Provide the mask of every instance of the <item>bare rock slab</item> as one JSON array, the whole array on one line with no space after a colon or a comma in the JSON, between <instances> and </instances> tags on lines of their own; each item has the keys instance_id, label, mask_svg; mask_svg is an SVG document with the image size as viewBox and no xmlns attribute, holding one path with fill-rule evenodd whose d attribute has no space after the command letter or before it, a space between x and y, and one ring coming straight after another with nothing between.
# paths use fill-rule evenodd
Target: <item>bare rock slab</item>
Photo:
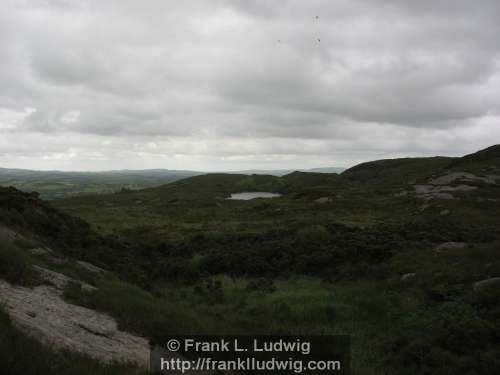
<instances>
[{"instance_id":1,"label":"bare rock slab","mask_svg":"<svg viewBox=\"0 0 500 375\"><path fill-rule=\"evenodd\" d=\"M77 261L76 263L78 267L86 271L94 273L103 273L107 271L103 269L88 262L81 261Z\"/></svg>"},{"instance_id":2,"label":"bare rock slab","mask_svg":"<svg viewBox=\"0 0 500 375\"><path fill-rule=\"evenodd\" d=\"M52 286L39 286L32 289L12 285L0 279L0 301L5 307L13 322L21 331L43 343L58 349L64 349L83 354L107 363L117 362L133 364L147 369L149 358L149 342L144 338L119 330L116 321L108 315L97 312L87 308L68 303L61 298L60 293Z\"/></svg>"},{"instance_id":3,"label":"bare rock slab","mask_svg":"<svg viewBox=\"0 0 500 375\"><path fill-rule=\"evenodd\" d=\"M52 250L40 247L36 248L35 248L28 250L29 253L36 256L39 256L48 254L52 252Z\"/></svg>"}]
</instances>

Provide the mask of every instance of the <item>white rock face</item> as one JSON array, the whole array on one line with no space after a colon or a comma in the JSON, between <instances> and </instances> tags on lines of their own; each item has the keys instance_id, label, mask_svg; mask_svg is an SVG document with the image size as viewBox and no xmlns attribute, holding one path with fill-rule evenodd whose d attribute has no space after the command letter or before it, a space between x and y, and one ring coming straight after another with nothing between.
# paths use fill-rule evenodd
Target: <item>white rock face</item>
<instances>
[{"instance_id":1,"label":"white rock face","mask_svg":"<svg viewBox=\"0 0 500 375\"><path fill-rule=\"evenodd\" d=\"M92 264L88 262L81 261L77 261L76 263L78 267L86 271L94 273L103 273L107 271L103 269Z\"/></svg>"},{"instance_id":2,"label":"white rock face","mask_svg":"<svg viewBox=\"0 0 500 375\"><path fill-rule=\"evenodd\" d=\"M57 287L43 285L31 289L12 285L0 279L0 303L4 305L14 324L25 333L41 342L58 349L64 349L84 354L107 363L117 362L128 363L147 369L149 362L149 342L144 338L119 330L116 321L108 315L83 307L68 303L62 299L59 286L64 286L70 279L64 275L48 270L44 270L43 278L50 277L51 283Z\"/></svg>"}]
</instances>

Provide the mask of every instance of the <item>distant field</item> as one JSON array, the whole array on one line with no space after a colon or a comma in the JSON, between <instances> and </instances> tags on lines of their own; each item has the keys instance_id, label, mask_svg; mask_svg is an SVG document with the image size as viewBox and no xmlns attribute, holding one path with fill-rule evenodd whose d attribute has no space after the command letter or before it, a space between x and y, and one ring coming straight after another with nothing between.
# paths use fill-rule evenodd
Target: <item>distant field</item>
<instances>
[{"instance_id":1,"label":"distant field","mask_svg":"<svg viewBox=\"0 0 500 375\"><path fill-rule=\"evenodd\" d=\"M85 194L93 194L112 193L124 189L139 189L156 186L169 183L184 178L200 174L202 172L175 170L152 170L130 171L90 172L35 171L15 169L8 169L0 168L0 186L12 186L27 192L38 192L45 199L52 199Z\"/></svg>"}]
</instances>

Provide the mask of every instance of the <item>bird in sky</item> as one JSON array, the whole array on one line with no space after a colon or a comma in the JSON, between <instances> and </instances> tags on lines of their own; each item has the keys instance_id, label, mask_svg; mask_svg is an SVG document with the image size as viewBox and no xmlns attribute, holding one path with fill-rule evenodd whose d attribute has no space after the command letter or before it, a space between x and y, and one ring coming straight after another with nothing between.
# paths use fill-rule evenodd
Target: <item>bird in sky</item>
<instances>
[{"instance_id":1,"label":"bird in sky","mask_svg":"<svg viewBox=\"0 0 500 375\"><path fill-rule=\"evenodd\" d=\"M319 16L317 14L315 18L317 19L315 20L319 20ZM317 39L320 44L321 40L321 39L319 38Z\"/></svg>"}]
</instances>

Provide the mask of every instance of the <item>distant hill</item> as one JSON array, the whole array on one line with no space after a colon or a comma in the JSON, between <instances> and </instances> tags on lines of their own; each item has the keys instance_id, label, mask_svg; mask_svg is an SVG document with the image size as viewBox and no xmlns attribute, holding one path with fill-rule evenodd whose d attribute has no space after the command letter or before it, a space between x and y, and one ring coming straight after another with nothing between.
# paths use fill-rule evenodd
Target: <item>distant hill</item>
<instances>
[{"instance_id":1,"label":"distant hill","mask_svg":"<svg viewBox=\"0 0 500 375\"><path fill-rule=\"evenodd\" d=\"M450 168L455 169L461 169L472 172L500 172L500 145L495 145L479 151L454 160L450 165Z\"/></svg>"},{"instance_id":2,"label":"distant hill","mask_svg":"<svg viewBox=\"0 0 500 375\"><path fill-rule=\"evenodd\" d=\"M0 168L0 186L13 186L23 191L30 192L37 191L43 198L50 199L71 196L82 194L103 193L111 193L119 190L123 188L130 189L138 189L161 185L203 173L201 172L182 170L168 170L162 169L140 170L123 170L100 172L75 172L53 171L40 171L17 169L12 169Z\"/></svg>"},{"instance_id":3,"label":"distant hill","mask_svg":"<svg viewBox=\"0 0 500 375\"><path fill-rule=\"evenodd\" d=\"M200 175L209 175L205 180L189 179L177 186L187 186L189 190L198 191L208 183L219 187L220 193L236 190L258 190L289 192L313 188L318 191L327 191L326 187L338 189L341 185L344 189L353 190L349 182L369 183L371 187L390 187L401 186L424 181L445 171L462 171L486 175L500 173L500 145L495 145L464 157L449 157L439 156L433 157L388 159L366 162L347 169L336 167L330 167L294 170L290 169L265 170L257 169L217 173L183 170L152 169L148 170L123 170L99 172L80 172L40 171L0 168L0 186L12 186L26 192L37 192L45 199L61 198L85 194L101 194L112 193L122 190L138 190L157 187ZM229 185L222 181L226 179L225 175L236 176ZM196 187L199 182L204 182Z\"/></svg>"},{"instance_id":4,"label":"distant hill","mask_svg":"<svg viewBox=\"0 0 500 375\"><path fill-rule=\"evenodd\" d=\"M403 184L429 177L447 168L454 159L449 157L430 157L426 158L411 158L387 159L363 163L355 166L343 172L342 176L354 181L365 182L370 182L380 184Z\"/></svg>"},{"instance_id":5,"label":"distant hill","mask_svg":"<svg viewBox=\"0 0 500 375\"><path fill-rule=\"evenodd\" d=\"M323 173L339 173L343 172L346 168L338 167L326 167L322 168L300 169L279 169L275 170L255 169L230 172L227 173L245 174L249 175L250 174L260 174L278 176L283 176L295 172L300 172Z\"/></svg>"},{"instance_id":6,"label":"distant hill","mask_svg":"<svg viewBox=\"0 0 500 375\"><path fill-rule=\"evenodd\" d=\"M152 169L142 170L121 170L97 172L37 171L33 170L0 168L0 186L12 186L26 192L39 192L42 198L49 199L60 198L84 194L92 194L113 193L124 188L135 190L158 186L177 181L184 178L206 174L207 172L184 170ZM253 175L251 174L282 176L290 173L295 170L248 170L239 172L227 172L231 174ZM307 171L321 173L338 173L344 170L343 168L315 168Z\"/></svg>"},{"instance_id":7,"label":"distant hill","mask_svg":"<svg viewBox=\"0 0 500 375\"><path fill-rule=\"evenodd\" d=\"M387 185L402 184L423 181L446 171L458 171L476 173L481 175L496 174L500 174L500 145L495 145L479 151L462 157L445 157L441 156L418 158L409 158L387 159L368 162L359 164L344 171L341 175L351 180Z\"/></svg>"}]
</instances>

